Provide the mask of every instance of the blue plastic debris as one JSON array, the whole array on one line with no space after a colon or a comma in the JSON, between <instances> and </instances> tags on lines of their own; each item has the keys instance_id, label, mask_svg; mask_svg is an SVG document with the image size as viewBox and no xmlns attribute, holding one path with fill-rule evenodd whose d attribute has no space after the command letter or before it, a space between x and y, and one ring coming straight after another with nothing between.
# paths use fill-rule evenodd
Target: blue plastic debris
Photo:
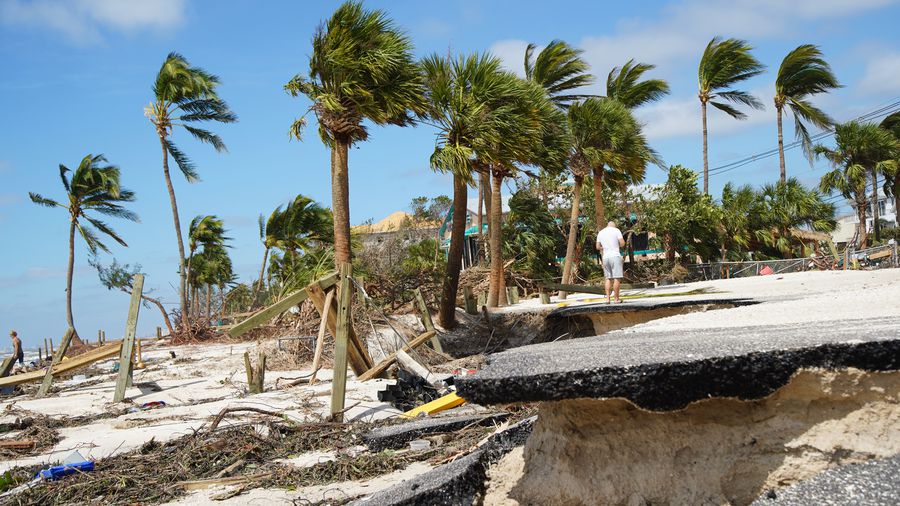
<instances>
[{"instance_id":1,"label":"blue plastic debris","mask_svg":"<svg viewBox=\"0 0 900 506\"><path fill-rule=\"evenodd\" d=\"M94 470L94 461L84 461L81 462L66 464L58 466L54 466L40 471L37 476L38 477L45 480L55 480L68 475L73 474L76 472L90 472Z\"/></svg>"}]
</instances>

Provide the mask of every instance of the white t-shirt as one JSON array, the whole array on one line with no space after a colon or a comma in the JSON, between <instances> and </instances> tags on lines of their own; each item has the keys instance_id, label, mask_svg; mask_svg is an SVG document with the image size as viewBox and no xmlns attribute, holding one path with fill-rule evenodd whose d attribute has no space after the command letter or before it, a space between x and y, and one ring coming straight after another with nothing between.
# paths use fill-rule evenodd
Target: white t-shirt
<instances>
[{"instance_id":1,"label":"white t-shirt","mask_svg":"<svg viewBox=\"0 0 900 506\"><path fill-rule=\"evenodd\" d=\"M601 244L604 256L621 256L619 249L619 239L623 240L623 236L618 228L607 226L598 233L597 237L597 241Z\"/></svg>"}]
</instances>

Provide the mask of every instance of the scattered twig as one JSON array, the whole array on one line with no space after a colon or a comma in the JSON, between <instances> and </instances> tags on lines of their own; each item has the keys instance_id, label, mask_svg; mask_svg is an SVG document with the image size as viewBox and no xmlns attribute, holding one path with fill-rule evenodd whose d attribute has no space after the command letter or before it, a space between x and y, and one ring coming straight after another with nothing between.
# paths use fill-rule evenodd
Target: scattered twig
<instances>
[{"instance_id":1,"label":"scattered twig","mask_svg":"<svg viewBox=\"0 0 900 506\"><path fill-rule=\"evenodd\" d=\"M209 432L214 431L218 426L226 414L238 412L253 412L278 417L283 417L283 413L251 407L227 407L222 409L214 419L209 429Z\"/></svg>"}]
</instances>

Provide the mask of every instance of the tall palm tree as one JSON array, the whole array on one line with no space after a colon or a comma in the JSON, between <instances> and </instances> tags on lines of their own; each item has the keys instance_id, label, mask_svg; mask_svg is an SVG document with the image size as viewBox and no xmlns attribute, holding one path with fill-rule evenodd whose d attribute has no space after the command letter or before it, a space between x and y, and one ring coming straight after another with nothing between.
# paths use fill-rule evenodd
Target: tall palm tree
<instances>
[{"instance_id":1,"label":"tall palm tree","mask_svg":"<svg viewBox=\"0 0 900 506\"><path fill-rule=\"evenodd\" d=\"M892 167L885 165L884 175L885 177L885 194L893 196L894 200L895 224L900 227L900 147L896 151L894 163ZM900 112L896 112L886 117L879 126L888 131L893 135L896 142L900 145Z\"/></svg>"},{"instance_id":2,"label":"tall palm tree","mask_svg":"<svg viewBox=\"0 0 900 506\"><path fill-rule=\"evenodd\" d=\"M813 146L808 130L802 121L806 121L822 129L830 128L835 121L823 111L812 104L808 99L813 95L824 93L841 86L833 73L829 64L825 61L819 48L810 44L803 44L791 51L783 60L776 76L774 103L777 115L778 142L781 182L786 181L786 171L784 155L782 124L782 112L786 106L793 112L795 123L795 135L801 142L804 151L811 164L813 156Z\"/></svg>"},{"instance_id":3,"label":"tall palm tree","mask_svg":"<svg viewBox=\"0 0 900 506\"><path fill-rule=\"evenodd\" d=\"M745 119L747 115L726 102L745 105L755 109L764 109L762 103L755 97L747 92L733 89L734 85L761 74L765 67L749 52L753 49L747 42L737 39L724 39L715 36L708 44L701 58L698 71L699 91L702 119L704 193L708 195L708 182L707 103L736 119Z\"/></svg>"},{"instance_id":4,"label":"tall palm tree","mask_svg":"<svg viewBox=\"0 0 900 506\"><path fill-rule=\"evenodd\" d=\"M553 40L534 57L534 52L536 48L536 44L528 44L525 54L524 63L526 79L535 82L545 89L550 98L556 105L564 108L569 106L572 102L588 98L590 95L576 93L575 90L588 86L593 82L594 78L589 72L589 65L582 57L583 50L577 49L560 40Z\"/></svg>"},{"instance_id":5,"label":"tall palm tree","mask_svg":"<svg viewBox=\"0 0 900 506\"><path fill-rule=\"evenodd\" d=\"M311 111L315 114L323 142L331 148L332 203L335 250L335 262L338 266L351 262L348 174L348 151L351 144L368 140L368 131L362 122L366 119L377 125L407 126L414 123L414 116L424 110L422 74L412 54L413 44L382 11L366 11L360 2L348 1L341 5L326 22L319 27L314 35L308 76L297 75L284 87L293 97L302 94L312 101ZM305 114L292 125L291 134L298 139L305 123Z\"/></svg>"},{"instance_id":6,"label":"tall palm tree","mask_svg":"<svg viewBox=\"0 0 900 506\"><path fill-rule=\"evenodd\" d=\"M631 109L659 100L670 92L669 84L663 79L653 79L641 80L643 74L655 68L655 65L635 62L632 58L621 67L614 67L607 76L606 96L616 100Z\"/></svg>"},{"instance_id":7,"label":"tall palm tree","mask_svg":"<svg viewBox=\"0 0 900 506\"><path fill-rule=\"evenodd\" d=\"M133 221L140 221L135 213L123 207L123 203L134 201L134 193L120 186L120 169L112 165L104 165L107 161L103 155L89 155L83 158L74 172L63 165L59 164L59 174L67 196L62 203L45 197L39 194L30 192L29 197L36 204L48 207L57 207L65 209L69 215L69 253L67 271L66 300L66 315L68 326L74 329L72 306L72 287L74 268L75 242L75 233L77 229L91 253L96 253L98 249L109 252L108 248L99 238L97 232L104 234L123 246L127 246L124 240L104 222L91 214L95 213Z\"/></svg>"},{"instance_id":8,"label":"tall palm tree","mask_svg":"<svg viewBox=\"0 0 900 506\"><path fill-rule=\"evenodd\" d=\"M820 232L832 232L837 224L834 218L835 208L833 203L825 202L819 191L806 189L795 177L787 180L765 185L760 192L760 205L757 209L761 221L767 228L755 231L756 237L768 246L773 247L787 258L792 258L794 240L793 229L806 228Z\"/></svg>"},{"instance_id":9,"label":"tall palm tree","mask_svg":"<svg viewBox=\"0 0 900 506\"><path fill-rule=\"evenodd\" d=\"M189 280L192 291L197 292L205 289L205 316L207 320L211 320L212 286L221 286L230 282L233 277L231 261L224 245L218 243L204 244L204 248L194 257L195 265L195 271ZM199 315L200 297L194 297L191 304L195 306L195 315Z\"/></svg>"},{"instance_id":10,"label":"tall palm tree","mask_svg":"<svg viewBox=\"0 0 900 506\"><path fill-rule=\"evenodd\" d=\"M197 140L210 144L219 152L226 151L226 146L217 134L193 125L208 121L231 123L237 121L237 117L215 91L220 82L218 77L190 64L182 55L173 52L169 54L159 70L153 88L153 101L145 110L145 114L154 126L162 148L163 172L172 210L179 255L180 295L180 308L183 316L187 314L187 272L185 262L186 258L176 198L169 171L168 158L170 154L189 183L199 181L195 165L171 140L175 127L182 127Z\"/></svg>"},{"instance_id":11,"label":"tall palm tree","mask_svg":"<svg viewBox=\"0 0 900 506\"><path fill-rule=\"evenodd\" d=\"M866 226L868 201L866 193L868 176L873 175L873 189L872 200L874 209L877 213L877 173L896 164L897 142L890 133L874 124L853 121L835 126L835 148L817 145L814 150L815 154L825 158L833 165L833 170L822 176L820 183L820 190L825 193L835 190L854 203L859 223L858 227L859 247L864 250L868 245L867 230Z\"/></svg>"},{"instance_id":12,"label":"tall palm tree","mask_svg":"<svg viewBox=\"0 0 900 506\"><path fill-rule=\"evenodd\" d=\"M231 238L225 237L225 231L222 220L213 215L199 215L193 218L189 226L188 236L189 240L189 251L186 266L188 280L190 280L192 275L192 264L195 252L201 246L205 249L209 247L219 247L224 246L225 242ZM185 316L191 316L189 311Z\"/></svg>"},{"instance_id":13,"label":"tall palm tree","mask_svg":"<svg viewBox=\"0 0 900 506\"><path fill-rule=\"evenodd\" d=\"M755 229L754 225L758 212L760 198L756 191L749 185L736 187L730 182L723 187L721 202L722 216L720 227L721 236L720 241L721 260L726 261L730 252L737 256L752 243ZM740 255L735 258L740 260Z\"/></svg>"}]
</instances>

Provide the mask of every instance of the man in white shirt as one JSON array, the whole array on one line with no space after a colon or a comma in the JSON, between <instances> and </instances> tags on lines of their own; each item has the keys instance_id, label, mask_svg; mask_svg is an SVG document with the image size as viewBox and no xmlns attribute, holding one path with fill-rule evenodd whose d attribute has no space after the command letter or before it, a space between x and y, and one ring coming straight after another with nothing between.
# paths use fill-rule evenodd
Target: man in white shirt
<instances>
[{"instance_id":1,"label":"man in white shirt","mask_svg":"<svg viewBox=\"0 0 900 506\"><path fill-rule=\"evenodd\" d=\"M607 298L607 303L611 303L611 292L614 293L616 302L621 304L620 291L620 286L623 275L624 262L619 248L624 246L625 242L622 234L613 221L610 221L605 228L598 233L596 241L596 248L602 251L602 257L605 281L605 291Z\"/></svg>"}]
</instances>

